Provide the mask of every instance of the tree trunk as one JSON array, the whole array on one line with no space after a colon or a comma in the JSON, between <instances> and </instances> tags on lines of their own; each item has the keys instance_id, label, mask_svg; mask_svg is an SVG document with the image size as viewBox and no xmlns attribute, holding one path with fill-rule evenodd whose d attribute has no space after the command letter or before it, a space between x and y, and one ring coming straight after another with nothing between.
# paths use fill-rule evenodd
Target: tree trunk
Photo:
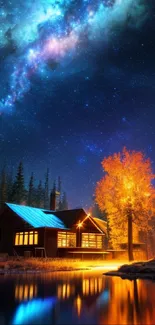
<instances>
[{"instance_id":1,"label":"tree trunk","mask_svg":"<svg viewBox=\"0 0 155 325\"><path fill-rule=\"evenodd\" d=\"M128 213L128 255L129 261L133 261L134 260L133 253L133 241L132 243L133 238L131 237L133 237L132 230L132 213L130 210Z\"/></svg>"}]
</instances>

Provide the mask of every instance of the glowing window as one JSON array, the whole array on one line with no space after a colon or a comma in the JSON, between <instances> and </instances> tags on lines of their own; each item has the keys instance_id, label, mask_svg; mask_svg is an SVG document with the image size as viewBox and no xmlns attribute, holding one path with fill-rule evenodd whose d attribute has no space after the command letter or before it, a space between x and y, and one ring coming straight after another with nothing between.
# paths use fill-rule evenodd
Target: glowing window
<instances>
[{"instance_id":1,"label":"glowing window","mask_svg":"<svg viewBox=\"0 0 155 325\"><path fill-rule=\"evenodd\" d=\"M57 245L59 247L76 247L76 233L66 232L58 232L58 236Z\"/></svg>"},{"instance_id":2,"label":"glowing window","mask_svg":"<svg viewBox=\"0 0 155 325\"><path fill-rule=\"evenodd\" d=\"M38 232L36 231L31 231L29 232L20 232L15 234L15 246L20 245L37 245L38 243Z\"/></svg>"},{"instance_id":3,"label":"glowing window","mask_svg":"<svg viewBox=\"0 0 155 325\"><path fill-rule=\"evenodd\" d=\"M37 245L38 243L38 232L35 232L34 235L34 244Z\"/></svg>"},{"instance_id":4,"label":"glowing window","mask_svg":"<svg viewBox=\"0 0 155 325\"><path fill-rule=\"evenodd\" d=\"M29 245L33 245L33 232L30 232L29 235Z\"/></svg>"},{"instance_id":5,"label":"glowing window","mask_svg":"<svg viewBox=\"0 0 155 325\"><path fill-rule=\"evenodd\" d=\"M19 245L19 233L16 233L15 240L15 245Z\"/></svg>"},{"instance_id":6,"label":"glowing window","mask_svg":"<svg viewBox=\"0 0 155 325\"><path fill-rule=\"evenodd\" d=\"M92 248L96 248L101 249L103 248L102 239L102 235L93 233L82 233L82 247Z\"/></svg>"},{"instance_id":7,"label":"glowing window","mask_svg":"<svg viewBox=\"0 0 155 325\"><path fill-rule=\"evenodd\" d=\"M22 232L20 233L19 234L19 245L23 245L23 232Z\"/></svg>"},{"instance_id":8,"label":"glowing window","mask_svg":"<svg viewBox=\"0 0 155 325\"><path fill-rule=\"evenodd\" d=\"M28 245L28 232L25 232L24 235L24 245Z\"/></svg>"}]
</instances>

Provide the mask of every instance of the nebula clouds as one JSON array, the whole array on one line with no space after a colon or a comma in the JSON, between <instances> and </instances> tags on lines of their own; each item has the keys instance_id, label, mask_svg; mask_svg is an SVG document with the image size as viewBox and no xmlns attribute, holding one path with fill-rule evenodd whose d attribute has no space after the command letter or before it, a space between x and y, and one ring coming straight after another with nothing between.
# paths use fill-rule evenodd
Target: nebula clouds
<instances>
[{"instance_id":1,"label":"nebula clouds","mask_svg":"<svg viewBox=\"0 0 155 325\"><path fill-rule=\"evenodd\" d=\"M15 106L17 101L21 101L30 88L32 76L37 73L41 74L43 70L50 69L55 70L59 64L66 64L68 57L70 61L76 56L78 52L82 52L87 46L87 42L104 42L105 37L110 39L127 24L129 28L137 28L145 20L147 13L146 3L142 0L32 0L22 1L24 0L4 1L0 1L0 69L1 73L0 108L0 112L12 112Z\"/></svg>"}]
</instances>

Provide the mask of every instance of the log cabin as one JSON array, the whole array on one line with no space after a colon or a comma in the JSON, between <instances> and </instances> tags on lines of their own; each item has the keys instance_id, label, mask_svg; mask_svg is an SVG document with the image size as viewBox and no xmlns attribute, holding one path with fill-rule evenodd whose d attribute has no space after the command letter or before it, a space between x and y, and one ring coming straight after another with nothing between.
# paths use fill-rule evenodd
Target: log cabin
<instances>
[{"instance_id":1,"label":"log cabin","mask_svg":"<svg viewBox=\"0 0 155 325\"><path fill-rule=\"evenodd\" d=\"M88 214L82 209L77 209L62 211L49 210L10 203L6 203L5 206L0 215L0 253L6 253L10 256L17 255L15 256L36 257L80 257L88 257L96 255L97 256L106 254L106 231L107 227L106 222L97 218L94 218Z\"/></svg>"}]
</instances>

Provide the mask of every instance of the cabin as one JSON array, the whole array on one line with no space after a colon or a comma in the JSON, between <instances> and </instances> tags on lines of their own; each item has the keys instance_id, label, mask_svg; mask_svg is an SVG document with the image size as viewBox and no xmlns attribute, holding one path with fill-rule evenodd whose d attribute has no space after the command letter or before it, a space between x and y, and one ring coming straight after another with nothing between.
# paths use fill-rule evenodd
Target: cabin
<instances>
[{"instance_id":1,"label":"cabin","mask_svg":"<svg viewBox=\"0 0 155 325\"><path fill-rule=\"evenodd\" d=\"M105 256L107 247L107 243L106 236L107 226L106 222L97 218L94 218L88 214L82 209L77 209L62 211L49 210L10 203L6 203L4 208L0 215L0 253L7 253L11 256L15 255L29 257L78 257L95 256L93 255L99 256L100 255Z\"/></svg>"}]
</instances>

